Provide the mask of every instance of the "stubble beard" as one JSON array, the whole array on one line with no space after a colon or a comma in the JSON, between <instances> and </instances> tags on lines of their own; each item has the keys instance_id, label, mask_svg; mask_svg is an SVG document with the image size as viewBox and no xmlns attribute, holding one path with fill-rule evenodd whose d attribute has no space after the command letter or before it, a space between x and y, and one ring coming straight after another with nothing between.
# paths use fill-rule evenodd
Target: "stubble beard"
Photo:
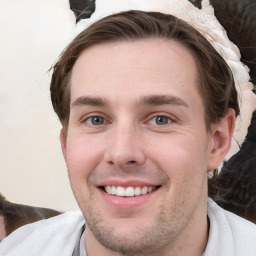
<instances>
[{"instance_id":1,"label":"stubble beard","mask_svg":"<svg viewBox=\"0 0 256 256\"><path fill-rule=\"evenodd\" d=\"M137 226L124 234L120 233L118 225L113 222L111 226L104 217L104 212L102 212L95 202L97 201L94 197L93 193L90 188L95 182L99 176L99 174L93 175L87 180L89 191L85 192L90 196L85 202L82 196L76 193L79 189L74 190L74 184L70 183L80 208L82 211L86 221L87 228L89 228L91 233L98 242L109 251L109 255L138 256L148 256L171 255L169 254L176 250L177 240L182 237L186 228L189 224L195 210L197 203L191 199L190 191L187 180L190 177L185 177L183 187L177 192L175 197L168 198L167 196L171 186L171 182L164 172L158 171L156 173L158 178L160 177L162 188L166 190L166 195L156 207L157 210L153 219L147 226ZM186 195L186 198L180 196L180 194ZM110 171L107 175L111 175Z\"/></svg>"},{"instance_id":2,"label":"stubble beard","mask_svg":"<svg viewBox=\"0 0 256 256\"><path fill-rule=\"evenodd\" d=\"M172 213L169 212L164 205L164 201L163 201L158 215L155 217L155 221L145 228L138 227L126 234L122 235L118 234L118 226L110 226L104 221L104 217L100 214L95 205L91 204L84 212L86 223L91 232L98 242L110 251L118 253L125 256L142 256L165 255L167 250L172 248L175 241L187 224L185 220L189 219L185 214L177 209L173 209ZM93 202L93 198L91 197L91 202Z\"/></svg>"}]
</instances>

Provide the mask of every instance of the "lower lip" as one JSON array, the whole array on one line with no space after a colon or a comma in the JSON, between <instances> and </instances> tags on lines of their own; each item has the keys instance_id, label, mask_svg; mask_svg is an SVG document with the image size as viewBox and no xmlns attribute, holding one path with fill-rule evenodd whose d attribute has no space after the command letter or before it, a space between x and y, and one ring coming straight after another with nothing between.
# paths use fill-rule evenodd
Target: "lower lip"
<instances>
[{"instance_id":1,"label":"lower lip","mask_svg":"<svg viewBox=\"0 0 256 256\"><path fill-rule=\"evenodd\" d=\"M118 208L129 208L129 209L134 207L135 208L144 204L155 194L157 190L155 190L149 194L131 197L123 197L111 195L105 192L101 189L99 189L102 196L105 201L111 205Z\"/></svg>"}]
</instances>

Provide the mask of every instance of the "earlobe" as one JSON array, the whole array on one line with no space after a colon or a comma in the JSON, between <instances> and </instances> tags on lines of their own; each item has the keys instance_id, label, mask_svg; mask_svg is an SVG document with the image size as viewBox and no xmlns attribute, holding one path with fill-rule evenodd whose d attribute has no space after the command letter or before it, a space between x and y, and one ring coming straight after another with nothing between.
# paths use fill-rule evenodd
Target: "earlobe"
<instances>
[{"instance_id":1,"label":"earlobe","mask_svg":"<svg viewBox=\"0 0 256 256\"><path fill-rule=\"evenodd\" d=\"M62 151L63 156L66 162L66 135L64 134L63 127L60 132L60 140Z\"/></svg>"},{"instance_id":2,"label":"earlobe","mask_svg":"<svg viewBox=\"0 0 256 256\"><path fill-rule=\"evenodd\" d=\"M213 144L211 149L210 150L210 156L208 162L208 169L209 171L213 170L219 166L228 152L230 148L233 134L235 126L235 119L236 121L235 113L233 109L228 109L228 110L225 116L221 119L219 123L215 124L212 125L212 135Z\"/></svg>"}]
</instances>

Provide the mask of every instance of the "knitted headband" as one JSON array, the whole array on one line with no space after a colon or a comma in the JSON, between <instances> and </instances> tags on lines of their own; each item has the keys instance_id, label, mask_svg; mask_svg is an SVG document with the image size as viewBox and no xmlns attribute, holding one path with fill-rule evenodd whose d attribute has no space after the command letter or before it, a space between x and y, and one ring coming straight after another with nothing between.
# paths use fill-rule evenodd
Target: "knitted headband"
<instances>
[{"instance_id":1,"label":"knitted headband","mask_svg":"<svg viewBox=\"0 0 256 256\"><path fill-rule=\"evenodd\" d=\"M240 53L238 47L229 40L226 32L215 16L213 7L210 5L209 0L202 0L202 9L197 8L187 0L116 0L96 0L96 11L92 15L90 19L81 20L77 25L77 32L81 32L86 27L95 21L108 15L119 12L131 10L156 11L168 14L171 14L187 22L204 35L207 40L208 40L224 59L232 70L235 81L237 91L238 91L241 113L236 122L236 128L233 137L231 148L226 158L226 160L238 151L246 136L248 127L251 121L252 114L256 107L256 95L252 92L253 86L249 81L248 68L240 60Z\"/></svg>"}]
</instances>

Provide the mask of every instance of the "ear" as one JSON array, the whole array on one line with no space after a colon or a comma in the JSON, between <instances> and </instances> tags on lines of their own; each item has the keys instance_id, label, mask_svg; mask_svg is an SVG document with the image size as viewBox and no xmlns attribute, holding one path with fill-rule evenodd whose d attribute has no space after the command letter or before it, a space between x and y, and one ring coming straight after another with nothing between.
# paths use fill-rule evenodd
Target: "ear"
<instances>
[{"instance_id":1,"label":"ear","mask_svg":"<svg viewBox=\"0 0 256 256\"><path fill-rule=\"evenodd\" d=\"M60 140L62 151L63 156L66 162L66 136L63 130L63 127L60 132Z\"/></svg>"},{"instance_id":2,"label":"ear","mask_svg":"<svg viewBox=\"0 0 256 256\"><path fill-rule=\"evenodd\" d=\"M220 121L220 122L211 126L211 135L213 143L211 144L210 155L208 161L208 170L210 171L216 169L220 164L223 160L229 150L231 145L232 137L234 131L236 118L235 113L233 109L228 109L227 113L226 114Z\"/></svg>"}]
</instances>

